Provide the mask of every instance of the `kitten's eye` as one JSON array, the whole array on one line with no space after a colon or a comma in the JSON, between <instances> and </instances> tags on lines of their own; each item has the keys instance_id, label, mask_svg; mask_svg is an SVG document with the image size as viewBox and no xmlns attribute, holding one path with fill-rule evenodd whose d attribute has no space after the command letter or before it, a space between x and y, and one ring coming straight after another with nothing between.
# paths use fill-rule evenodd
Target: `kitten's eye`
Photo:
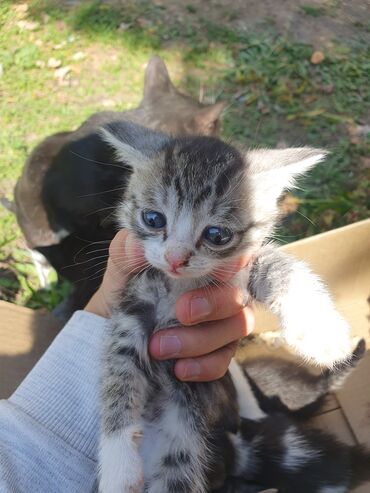
<instances>
[{"instance_id":1,"label":"kitten's eye","mask_svg":"<svg viewBox=\"0 0 370 493\"><path fill-rule=\"evenodd\" d=\"M223 228L214 226L210 226L205 229L203 233L203 236L207 242L217 246L221 246L226 244L231 241L233 237L233 233L227 228Z\"/></svg>"},{"instance_id":2,"label":"kitten's eye","mask_svg":"<svg viewBox=\"0 0 370 493\"><path fill-rule=\"evenodd\" d=\"M164 215L156 211L152 211L150 210L148 211L143 211L142 213L142 217L145 224L152 228L159 229L163 228L166 224L166 219Z\"/></svg>"}]
</instances>

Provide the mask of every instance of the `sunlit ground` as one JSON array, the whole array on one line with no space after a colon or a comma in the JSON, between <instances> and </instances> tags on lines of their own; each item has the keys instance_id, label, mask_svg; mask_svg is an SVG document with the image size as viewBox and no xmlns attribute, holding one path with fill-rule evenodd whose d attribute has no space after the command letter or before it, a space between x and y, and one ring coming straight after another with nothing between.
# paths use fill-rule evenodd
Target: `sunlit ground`
<instances>
[{"instance_id":1,"label":"sunlit ground","mask_svg":"<svg viewBox=\"0 0 370 493\"><path fill-rule=\"evenodd\" d=\"M212 17L203 12L200 2L190 2L176 12L176 2L66 2L66 7L61 6L62 2L38 1L20 3L2 0L0 7L0 195L12 201L12 191L27 155L38 142L51 133L76 127L94 111L130 109L136 106L141 97L145 64L153 53L161 55L167 63L173 80L183 90L208 102L218 98L229 103L223 119L223 136L248 146L310 145L328 148L333 152L326 162L301 183L302 189L292 191L283 204L286 211L292 211L276 235L281 242L288 242L365 218L369 213L370 166L369 155L369 83L370 63L368 39L369 28L357 20L345 27L352 35L318 46L300 42L294 30L285 34L267 17L262 24L245 26L236 23L237 14L230 9ZM51 291L40 291L37 277L13 215L0 205L0 297L31 307L54 307L68 291L67 283L53 283ZM298 8L301 22L333 21L340 12L335 10L335 2L327 1L322 7L306 4ZM222 2L206 2L222 10Z\"/></svg>"}]
</instances>

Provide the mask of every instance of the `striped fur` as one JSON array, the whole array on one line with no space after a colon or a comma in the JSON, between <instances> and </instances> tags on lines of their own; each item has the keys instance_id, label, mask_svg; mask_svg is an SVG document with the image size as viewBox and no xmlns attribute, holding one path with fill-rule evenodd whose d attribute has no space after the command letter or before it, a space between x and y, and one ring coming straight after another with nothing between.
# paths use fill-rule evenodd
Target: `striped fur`
<instances>
[{"instance_id":1,"label":"striped fur","mask_svg":"<svg viewBox=\"0 0 370 493\"><path fill-rule=\"evenodd\" d=\"M267 304L280 318L287 340L305 358L327 366L343 360L351 353L348 328L337 313L322 283L305 266L264 243L274 227L277 217L277 201L284 188L293 185L294 177L303 173L324 157L324 151L305 148L270 151L241 152L213 137L193 137L173 138L127 122L121 122L106 127L100 134L123 163L133 169L125 194L117 211L118 225L129 229L142 241L149 266L128 282L112 322L103 356L102 396L101 482L101 493L145 491L149 493L203 493L222 486L226 476L233 469L224 453L225 447L233 453L233 444L228 443L228 434L238 433L240 419L234 384L228 373L216 382L191 384L177 381L173 374L173 363L152 361L147 353L150 335L176 320L175 304L180 295L191 289L211 284L214 272L226 270L230 259L246 251L255 256L255 263L234 276L232 283L243 290L246 302L254 298ZM146 211L155 211L165 217L166 225L156 229L147 225L142 214ZM205 233L210 228L227 228L227 242L216 244L209 241ZM286 466L299 468L304 457L287 454ZM265 416L254 407L253 419ZM311 297L322 312L307 302ZM303 327L299 323L298 315L306 319ZM312 344L313 338L318 336L321 344ZM170 264L169 258L176 258L176 267ZM304 290L303 297L298 296L301 286ZM116 436L122 436L120 449ZM140 459L141 455L145 458L143 469ZM123 465L117 469L117 458ZM297 439L293 450L299 449Z\"/></svg>"}]
</instances>

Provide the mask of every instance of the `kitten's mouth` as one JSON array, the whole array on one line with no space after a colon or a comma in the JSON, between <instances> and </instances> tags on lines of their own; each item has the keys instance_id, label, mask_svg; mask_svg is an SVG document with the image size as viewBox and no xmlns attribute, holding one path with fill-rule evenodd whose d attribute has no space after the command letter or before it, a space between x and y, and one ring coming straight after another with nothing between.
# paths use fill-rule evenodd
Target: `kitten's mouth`
<instances>
[{"instance_id":1,"label":"kitten's mouth","mask_svg":"<svg viewBox=\"0 0 370 493\"><path fill-rule=\"evenodd\" d=\"M175 278L179 278L183 276L183 273L176 271L178 270L170 269L172 270L167 270L166 273L171 277Z\"/></svg>"}]
</instances>

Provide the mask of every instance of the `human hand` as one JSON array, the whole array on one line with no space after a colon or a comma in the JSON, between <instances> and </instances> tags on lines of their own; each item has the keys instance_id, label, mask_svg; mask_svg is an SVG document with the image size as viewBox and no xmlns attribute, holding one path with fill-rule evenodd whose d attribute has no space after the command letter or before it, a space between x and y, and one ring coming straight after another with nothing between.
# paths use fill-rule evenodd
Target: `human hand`
<instances>
[{"instance_id":1,"label":"human hand","mask_svg":"<svg viewBox=\"0 0 370 493\"><path fill-rule=\"evenodd\" d=\"M158 360L176 359L175 374L182 381L210 381L221 377L225 374L236 349L239 339L253 331L254 319L252 308L244 306L243 294L236 288L224 285L220 287L211 287L190 291L181 296L176 304L176 315L183 327L163 329L152 336L149 346L150 355ZM142 247L125 231L121 230L115 237L110 245L108 265L101 286L84 309L109 319L118 292L122 291L130 275L146 265ZM248 263L249 257L243 256L229 263L226 269L215 273L215 278L224 282Z\"/></svg>"},{"instance_id":2,"label":"human hand","mask_svg":"<svg viewBox=\"0 0 370 493\"><path fill-rule=\"evenodd\" d=\"M89 301L84 310L101 316L105 318L110 318L112 313L112 308L116 305L117 297L122 291L127 281L131 274L138 271L145 266L146 262L143 249L126 230L120 230L113 239L109 247L109 255L106 270L101 284L99 288Z\"/></svg>"}]
</instances>

